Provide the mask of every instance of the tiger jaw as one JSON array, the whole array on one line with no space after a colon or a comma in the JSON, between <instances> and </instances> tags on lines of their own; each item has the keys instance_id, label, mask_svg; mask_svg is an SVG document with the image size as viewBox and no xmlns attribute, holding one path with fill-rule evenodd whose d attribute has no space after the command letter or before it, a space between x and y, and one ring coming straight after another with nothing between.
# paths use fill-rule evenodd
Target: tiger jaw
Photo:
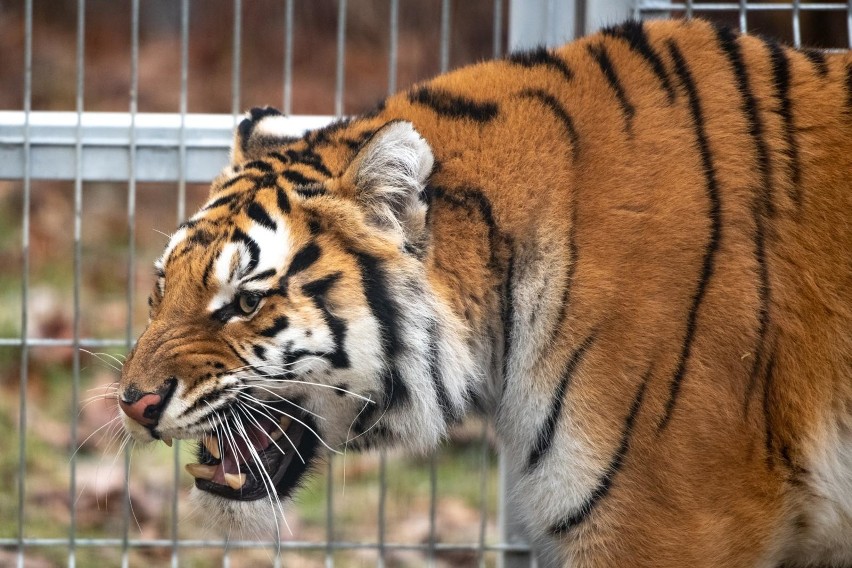
<instances>
[{"instance_id":1,"label":"tiger jaw","mask_svg":"<svg viewBox=\"0 0 852 568\"><path fill-rule=\"evenodd\" d=\"M198 451L199 463L186 464L186 471L195 478L195 488L229 499L240 501L252 501L272 496L273 492L281 498L287 497L294 489L311 463L317 449L317 438L308 430L313 430L309 417L305 415L292 417L284 416L276 423L269 419L259 418L249 424L242 424L235 428L225 425L218 429L222 435L207 434L200 441Z\"/></svg>"}]
</instances>

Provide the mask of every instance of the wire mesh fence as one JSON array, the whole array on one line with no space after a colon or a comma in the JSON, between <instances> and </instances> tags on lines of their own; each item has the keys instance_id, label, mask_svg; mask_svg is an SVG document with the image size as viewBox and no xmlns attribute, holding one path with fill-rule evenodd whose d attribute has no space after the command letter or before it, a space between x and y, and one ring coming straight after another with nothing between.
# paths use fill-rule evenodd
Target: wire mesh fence
<instances>
[{"instance_id":1,"label":"wire mesh fence","mask_svg":"<svg viewBox=\"0 0 852 568\"><path fill-rule=\"evenodd\" d=\"M498 460L487 424L475 420L458 427L449 446L425 458L383 453L332 458L305 487L290 510L291 532L280 542L262 536L206 534L185 499L192 481L181 465L190 460L188 443L137 451L118 445L111 419L114 408L100 400L145 321L145 301L151 281L149 265L171 229L204 200L207 183L226 162L231 130L245 106L280 103L294 135L363 109L409 83L477 59L502 56L504 49L564 40L624 17L707 17L800 44L837 48L852 47L852 2L713 2L653 0L595 2L503 0L407 2L396 0L261 1L67 0L60 2L25 1L0 9L0 45L6 64L0 72L0 180L0 301L0 472L6 481L0 496L0 565L197 565L252 566L261 563L307 566L534 565L536 561L504 498L512 486Z\"/></svg>"}]
</instances>

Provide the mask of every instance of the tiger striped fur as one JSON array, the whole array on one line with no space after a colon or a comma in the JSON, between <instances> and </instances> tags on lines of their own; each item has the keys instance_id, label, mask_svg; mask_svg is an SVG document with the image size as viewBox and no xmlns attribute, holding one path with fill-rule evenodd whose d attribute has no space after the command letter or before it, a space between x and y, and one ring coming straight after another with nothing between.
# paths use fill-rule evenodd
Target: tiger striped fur
<instances>
[{"instance_id":1,"label":"tiger striped fur","mask_svg":"<svg viewBox=\"0 0 852 568\"><path fill-rule=\"evenodd\" d=\"M473 411L492 416L502 449L518 478L516 503L530 533L558 566L852 566L852 55L793 49L696 20L622 24L552 51L539 49L453 71L387 99L374 111L295 138L282 137L278 112L254 108L237 130L231 165L212 185L209 203L176 231L159 261L149 323L123 369L120 394L127 430L138 440L200 438L196 496L205 517L240 525L274 523L278 498L286 498L325 448L399 446L422 452L436 446L454 423Z\"/></svg>"}]
</instances>

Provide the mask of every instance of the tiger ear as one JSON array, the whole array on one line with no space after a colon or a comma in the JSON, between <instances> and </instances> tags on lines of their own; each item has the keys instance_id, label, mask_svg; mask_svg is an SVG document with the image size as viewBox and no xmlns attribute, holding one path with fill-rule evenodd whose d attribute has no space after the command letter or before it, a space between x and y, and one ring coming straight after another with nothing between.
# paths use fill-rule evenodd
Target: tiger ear
<instances>
[{"instance_id":1,"label":"tiger ear","mask_svg":"<svg viewBox=\"0 0 852 568\"><path fill-rule=\"evenodd\" d=\"M298 139L286 133L292 132L292 127L288 128L288 118L275 108L266 106L262 108L256 107L247 112L245 117L236 128L231 153L231 166L258 159L268 153L272 147L284 145L292 142Z\"/></svg>"},{"instance_id":2,"label":"tiger ear","mask_svg":"<svg viewBox=\"0 0 852 568\"><path fill-rule=\"evenodd\" d=\"M394 121L383 126L361 147L344 174L343 182L354 190L354 198L365 211L368 221L378 228L395 234L404 241L415 246L421 243L425 235L427 206L424 188L433 168L434 158L430 146L415 129L411 123L406 121Z\"/></svg>"}]
</instances>

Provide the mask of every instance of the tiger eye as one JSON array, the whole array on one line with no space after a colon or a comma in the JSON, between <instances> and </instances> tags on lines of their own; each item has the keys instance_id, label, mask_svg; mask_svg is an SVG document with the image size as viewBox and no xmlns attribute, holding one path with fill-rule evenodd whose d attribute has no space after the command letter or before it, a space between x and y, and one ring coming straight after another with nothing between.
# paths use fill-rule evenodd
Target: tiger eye
<instances>
[{"instance_id":1,"label":"tiger eye","mask_svg":"<svg viewBox=\"0 0 852 568\"><path fill-rule=\"evenodd\" d=\"M238 297L237 305L240 311L245 315L250 315L256 310L260 302L261 297L257 294L249 293L240 293Z\"/></svg>"}]
</instances>

